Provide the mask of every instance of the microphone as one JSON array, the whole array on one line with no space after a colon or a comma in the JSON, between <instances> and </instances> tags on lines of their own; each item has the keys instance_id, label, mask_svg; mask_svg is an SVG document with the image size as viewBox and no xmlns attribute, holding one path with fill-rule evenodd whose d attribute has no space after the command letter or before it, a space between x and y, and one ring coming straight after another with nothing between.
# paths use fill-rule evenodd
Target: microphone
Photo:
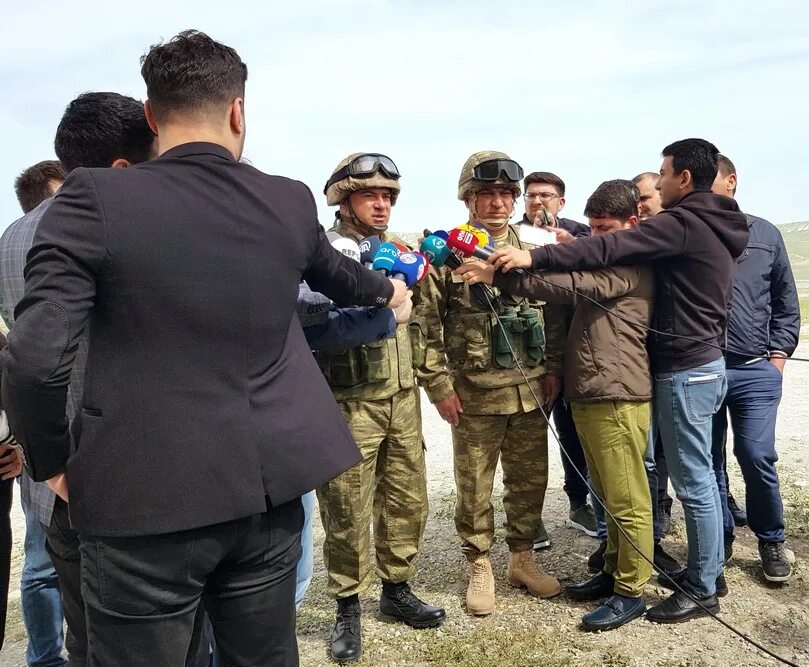
<instances>
[{"instance_id":1,"label":"microphone","mask_svg":"<svg viewBox=\"0 0 809 667\"><path fill-rule=\"evenodd\" d=\"M404 281L408 288L412 287L421 281L426 275L429 268L430 262L423 254L416 252L407 252L399 255L396 259L391 269L392 278Z\"/></svg>"},{"instance_id":2,"label":"microphone","mask_svg":"<svg viewBox=\"0 0 809 667\"><path fill-rule=\"evenodd\" d=\"M442 240L446 241L446 240L448 236L448 232L441 230L439 230L435 232L434 231L434 235L442 239Z\"/></svg>"},{"instance_id":3,"label":"microphone","mask_svg":"<svg viewBox=\"0 0 809 667\"><path fill-rule=\"evenodd\" d=\"M374 235L365 238L359 243L360 261L366 268L372 268L373 262L377 252L382 243L379 237Z\"/></svg>"},{"instance_id":4,"label":"microphone","mask_svg":"<svg viewBox=\"0 0 809 667\"><path fill-rule=\"evenodd\" d=\"M390 243L400 250L401 253L405 253L410 252L410 249L405 245L401 243L391 241Z\"/></svg>"},{"instance_id":5,"label":"microphone","mask_svg":"<svg viewBox=\"0 0 809 667\"><path fill-rule=\"evenodd\" d=\"M386 275L390 275L395 261L402 253L396 245L390 242L387 242L380 245L373 259L372 266L373 270L382 272Z\"/></svg>"},{"instance_id":6,"label":"microphone","mask_svg":"<svg viewBox=\"0 0 809 667\"><path fill-rule=\"evenodd\" d=\"M334 248L346 256L355 261L360 262L360 249L358 244L351 239L334 234L338 237L334 239L329 239L333 248ZM330 232L327 236L327 239L329 236Z\"/></svg>"},{"instance_id":7,"label":"microphone","mask_svg":"<svg viewBox=\"0 0 809 667\"><path fill-rule=\"evenodd\" d=\"M447 242L448 247L463 257L474 257L486 261L494 253L494 248L487 246L483 247L479 246L477 237L470 231L457 228L450 232ZM517 273L524 273L523 269L513 269Z\"/></svg>"},{"instance_id":8,"label":"microphone","mask_svg":"<svg viewBox=\"0 0 809 667\"><path fill-rule=\"evenodd\" d=\"M446 265L452 268L457 268L461 262L452 252L444 240L436 234L428 234L420 246L420 251L429 261L433 266L440 267Z\"/></svg>"},{"instance_id":9,"label":"microphone","mask_svg":"<svg viewBox=\"0 0 809 667\"><path fill-rule=\"evenodd\" d=\"M463 225L458 226L457 229L468 231L475 235L478 240L478 245L482 247L489 245L491 245L491 237L486 231L467 223Z\"/></svg>"}]
</instances>

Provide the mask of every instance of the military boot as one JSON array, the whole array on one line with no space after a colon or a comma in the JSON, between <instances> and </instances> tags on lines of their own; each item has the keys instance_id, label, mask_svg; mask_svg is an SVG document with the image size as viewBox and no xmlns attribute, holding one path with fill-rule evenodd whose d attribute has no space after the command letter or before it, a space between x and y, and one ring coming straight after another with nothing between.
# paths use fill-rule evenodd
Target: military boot
<instances>
[{"instance_id":1,"label":"military boot","mask_svg":"<svg viewBox=\"0 0 809 667\"><path fill-rule=\"evenodd\" d=\"M491 563L488 555L478 555L475 559L469 559L470 575L466 598L468 613L475 615L488 615L494 611L495 603L495 585Z\"/></svg>"},{"instance_id":2,"label":"military boot","mask_svg":"<svg viewBox=\"0 0 809 667\"><path fill-rule=\"evenodd\" d=\"M361 625L360 621L361 613L360 603L357 594L346 598L337 600L338 607L336 621L331 640L330 649L332 659L339 662L351 662L356 661L362 656L361 635Z\"/></svg>"},{"instance_id":3,"label":"military boot","mask_svg":"<svg viewBox=\"0 0 809 667\"><path fill-rule=\"evenodd\" d=\"M561 591L561 586L557 580L543 571L535 561L531 549L510 553L507 574L509 584L516 587L526 587L531 595L542 598L549 598L558 595Z\"/></svg>"},{"instance_id":4,"label":"military boot","mask_svg":"<svg viewBox=\"0 0 809 667\"><path fill-rule=\"evenodd\" d=\"M383 581L383 588L380 600L380 612L385 615L401 621L415 628L425 628L436 627L442 624L446 618L445 609L426 604L412 592L407 582L395 583Z\"/></svg>"}]
</instances>

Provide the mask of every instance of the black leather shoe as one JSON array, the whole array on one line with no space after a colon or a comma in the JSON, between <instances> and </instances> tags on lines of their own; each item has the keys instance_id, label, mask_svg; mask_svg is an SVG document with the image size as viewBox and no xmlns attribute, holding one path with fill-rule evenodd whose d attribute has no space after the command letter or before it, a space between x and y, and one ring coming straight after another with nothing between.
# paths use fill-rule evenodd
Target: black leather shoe
<instances>
[{"instance_id":1,"label":"black leather shoe","mask_svg":"<svg viewBox=\"0 0 809 667\"><path fill-rule=\"evenodd\" d=\"M686 568L670 575L658 575L658 583L664 587L673 590L677 590L672 580L679 586L683 588L686 578ZM724 574L721 574L716 580L716 597L725 597L728 593L728 588Z\"/></svg>"},{"instance_id":2,"label":"black leather shoe","mask_svg":"<svg viewBox=\"0 0 809 667\"><path fill-rule=\"evenodd\" d=\"M583 582L576 584L570 584L565 587L566 593L572 598L582 600L595 600L611 596L614 590L614 581L611 575L602 572Z\"/></svg>"},{"instance_id":3,"label":"black leather shoe","mask_svg":"<svg viewBox=\"0 0 809 667\"><path fill-rule=\"evenodd\" d=\"M357 594L337 601L338 608L335 626L333 632L330 647L330 651L332 659L339 662L355 662L362 656L361 635L361 625L360 621L361 611L359 600Z\"/></svg>"},{"instance_id":4,"label":"black leather shoe","mask_svg":"<svg viewBox=\"0 0 809 667\"><path fill-rule=\"evenodd\" d=\"M667 599L651 608L647 612L647 619L654 622L671 624L684 622L708 614L703 607L714 613L720 612L720 605L716 594L707 598L698 599L702 607L678 590Z\"/></svg>"},{"instance_id":5,"label":"black leather shoe","mask_svg":"<svg viewBox=\"0 0 809 667\"><path fill-rule=\"evenodd\" d=\"M602 540L597 550L590 555L587 562L589 570L594 573L602 572L604 565L604 558L607 546L607 541Z\"/></svg>"},{"instance_id":6,"label":"black leather shoe","mask_svg":"<svg viewBox=\"0 0 809 667\"><path fill-rule=\"evenodd\" d=\"M417 628L425 628L436 627L442 624L446 617L445 609L426 604L413 594L407 582L397 583L383 582L383 589L380 601L380 612L384 615L402 621L412 627Z\"/></svg>"},{"instance_id":7,"label":"black leather shoe","mask_svg":"<svg viewBox=\"0 0 809 667\"><path fill-rule=\"evenodd\" d=\"M760 541L758 547L765 579L770 582L785 582L789 580L791 576L791 566L786 555L783 543L775 542L766 542Z\"/></svg>"},{"instance_id":8,"label":"black leather shoe","mask_svg":"<svg viewBox=\"0 0 809 667\"><path fill-rule=\"evenodd\" d=\"M583 617L581 626L583 630L591 632L611 630L619 627L642 615L646 610L646 606L642 598L629 598L617 595L613 595L601 605Z\"/></svg>"},{"instance_id":9,"label":"black leather shoe","mask_svg":"<svg viewBox=\"0 0 809 667\"><path fill-rule=\"evenodd\" d=\"M654 556L653 561L655 566L665 574L671 574L679 572L682 568L679 562L672 556L665 551L660 543L658 541L654 546Z\"/></svg>"}]
</instances>

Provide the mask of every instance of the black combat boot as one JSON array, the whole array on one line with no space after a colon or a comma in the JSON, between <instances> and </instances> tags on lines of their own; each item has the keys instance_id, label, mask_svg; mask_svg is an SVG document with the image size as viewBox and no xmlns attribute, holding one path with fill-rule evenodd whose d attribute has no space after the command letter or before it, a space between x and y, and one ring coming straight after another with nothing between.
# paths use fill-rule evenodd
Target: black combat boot
<instances>
[{"instance_id":1,"label":"black combat boot","mask_svg":"<svg viewBox=\"0 0 809 667\"><path fill-rule=\"evenodd\" d=\"M446 614L444 609L426 604L413 594L407 582L397 583L383 582L383 589L380 601L380 612L385 615L401 621L415 628L427 628L439 626L444 622Z\"/></svg>"},{"instance_id":2,"label":"black combat boot","mask_svg":"<svg viewBox=\"0 0 809 667\"><path fill-rule=\"evenodd\" d=\"M330 649L332 659L339 662L351 662L356 661L362 656L361 635L361 609L358 594L346 598L337 600L337 612L336 621L331 640Z\"/></svg>"}]
</instances>

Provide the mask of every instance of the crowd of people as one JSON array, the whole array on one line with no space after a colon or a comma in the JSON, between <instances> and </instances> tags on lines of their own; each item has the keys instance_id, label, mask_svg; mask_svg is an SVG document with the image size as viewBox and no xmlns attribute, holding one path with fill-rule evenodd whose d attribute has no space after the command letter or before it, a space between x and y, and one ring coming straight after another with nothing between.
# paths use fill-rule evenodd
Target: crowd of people
<instances>
[{"instance_id":1,"label":"crowd of people","mask_svg":"<svg viewBox=\"0 0 809 667\"><path fill-rule=\"evenodd\" d=\"M736 526L747 523L758 539L763 577L777 583L791 577L776 468L775 425L785 363L797 346L800 321L797 293L781 235L769 221L739 211L736 166L709 141L685 138L663 148L661 169L601 183L586 202L586 225L564 217L565 182L551 171L528 172L503 151L476 151L461 167L457 193L465 224L427 233L418 250L388 229L402 176L394 160L381 153L352 153L337 164L323 188L327 206L338 207L329 234L318 223L314 199L305 184L262 173L240 159L245 141L244 93L247 70L236 51L195 30L151 48L141 62L148 102L109 92L84 93L69 103L55 133L56 157L24 170L14 185L24 214L0 237L0 314L12 332L3 359L0 465L3 520L0 597L8 597L12 479L18 478L26 525L22 596L30 665L296 665L295 609L305 602L314 562L312 527L317 503L324 531L323 560L336 613L329 654L340 663L362 656L361 597L376 576L382 582L380 613L419 629L441 625L447 612L419 598L411 587L429 509L419 390L451 426L456 489L455 528L468 565L467 613L480 616L496 613L493 494L497 465L502 466L509 584L543 600L562 594L599 603L580 621L586 631L615 629L641 616L658 623L678 623L719 611ZM566 524L594 538L590 579L563 588L533 553L552 546L543 522L550 415L559 440L569 506ZM670 482L684 508L688 553L684 567L662 547L671 524ZM733 502L726 473L728 424L744 481L745 509ZM642 593L654 570L673 595L647 609ZM430 270L398 273L396 261L425 265ZM512 220L520 196L526 213Z\"/></svg>"}]
</instances>

